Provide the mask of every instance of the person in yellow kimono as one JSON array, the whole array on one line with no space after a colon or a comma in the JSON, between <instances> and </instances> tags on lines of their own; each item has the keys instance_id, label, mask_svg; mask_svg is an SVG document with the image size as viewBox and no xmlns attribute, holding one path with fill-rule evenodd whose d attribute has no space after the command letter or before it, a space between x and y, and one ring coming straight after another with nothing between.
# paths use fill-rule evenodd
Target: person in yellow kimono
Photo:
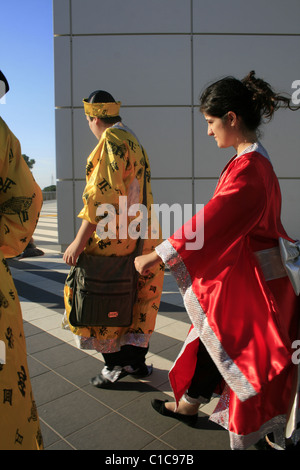
<instances>
[{"instance_id":1,"label":"person in yellow kimono","mask_svg":"<svg viewBox=\"0 0 300 470\"><path fill-rule=\"evenodd\" d=\"M2 119L0 117L0 276L1 280L0 291L0 450L43 450L43 442L36 405L34 399L29 375L21 308L14 282L6 259L20 255L30 240L36 226L42 204L42 192L34 180L31 172L22 156L19 142ZM8 83L0 71L0 99L8 90Z\"/></svg>"},{"instance_id":2,"label":"person in yellow kimono","mask_svg":"<svg viewBox=\"0 0 300 470\"><path fill-rule=\"evenodd\" d=\"M77 217L82 218L82 223L75 239L64 253L64 261L71 266L75 266L77 258L84 249L87 254L98 256L123 256L132 253L136 246L136 240L127 232L126 237L122 234L123 226L119 225L120 196L126 196L128 210L134 204L143 202L144 175L146 171L147 210L148 220L154 219L150 209L153 202L150 179L150 165L146 152L132 131L123 124L119 112L121 103L116 101L109 93L99 90L92 93L88 99L83 100L85 112L90 129L98 140L98 144L88 158L86 169L86 185L83 195L83 208ZM72 267L66 282L64 294L66 311L65 324L75 335L79 347L83 349L94 349L102 353L105 365L99 374L90 380L93 385L99 388L108 386L128 374L140 377L148 376L152 371L152 366L147 366L145 358L148 350L150 337L154 329L162 291L164 272L164 264L159 265L146 276L140 276L137 301L134 307L132 324L128 327L106 327L84 328L73 327L68 321L72 303L73 287L73 271ZM97 228L100 219L97 215L98 208L104 203L113 208L116 215L115 231L100 238ZM144 239L143 253L149 253L161 240L161 233L158 224L148 223L148 238ZM135 217L127 216L127 228Z\"/></svg>"}]
</instances>

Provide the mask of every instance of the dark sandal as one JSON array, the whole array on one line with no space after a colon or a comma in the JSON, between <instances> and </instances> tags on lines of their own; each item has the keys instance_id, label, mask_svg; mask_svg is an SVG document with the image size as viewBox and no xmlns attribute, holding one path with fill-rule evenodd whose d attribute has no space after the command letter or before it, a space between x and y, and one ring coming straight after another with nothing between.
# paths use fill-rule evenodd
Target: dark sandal
<instances>
[{"instance_id":1,"label":"dark sandal","mask_svg":"<svg viewBox=\"0 0 300 470\"><path fill-rule=\"evenodd\" d=\"M176 419L191 427L195 427L198 419L198 413L194 415L186 415L168 410L165 406L165 403L169 401L167 400L164 401L156 399L153 399L151 402L152 406L159 414Z\"/></svg>"},{"instance_id":2,"label":"dark sandal","mask_svg":"<svg viewBox=\"0 0 300 470\"><path fill-rule=\"evenodd\" d=\"M122 370L120 374L116 380L112 381L105 377L101 372L96 376L90 379L89 383L94 386L98 388L107 388L111 387L122 378L128 375L128 373L124 370Z\"/></svg>"},{"instance_id":3,"label":"dark sandal","mask_svg":"<svg viewBox=\"0 0 300 470\"><path fill-rule=\"evenodd\" d=\"M144 365L140 367L132 372L129 372L130 375L136 378L142 378L147 377L151 375L153 371L153 366L151 365L149 366L145 364Z\"/></svg>"}]
</instances>

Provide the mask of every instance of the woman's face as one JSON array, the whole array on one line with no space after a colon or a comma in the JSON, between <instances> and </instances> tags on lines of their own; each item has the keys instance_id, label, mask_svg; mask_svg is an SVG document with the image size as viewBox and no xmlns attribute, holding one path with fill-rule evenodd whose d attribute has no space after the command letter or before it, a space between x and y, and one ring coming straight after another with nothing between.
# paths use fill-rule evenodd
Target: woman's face
<instances>
[{"instance_id":1,"label":"woman's face","mask_svg":"<svg viewBox=\"0 0 300 470\"><path fill-rule=\"evenodd\" d=\"M206 120L208 125L208 135L214 137L219 148L226 148L234 145L234 135L233 130L232 123L229 117L225 120L221 118L204 114Z\"/></svg>"}]
</instances>

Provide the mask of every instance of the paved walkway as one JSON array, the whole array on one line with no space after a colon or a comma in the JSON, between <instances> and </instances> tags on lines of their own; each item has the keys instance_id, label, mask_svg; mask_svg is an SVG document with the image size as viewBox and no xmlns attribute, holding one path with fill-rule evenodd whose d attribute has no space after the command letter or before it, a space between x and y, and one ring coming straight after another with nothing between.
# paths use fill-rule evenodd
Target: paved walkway
<instances>
[{"instance_id":1,"label":"paved walkway","mask_svg":"<svg viewBox=\"0 0 300 470\"><path fill-rule=\"evenodd\" d=\"M170 418L163 418L151 408L151 398L169 399L172 395L168 379L168 372L181 347L190 325L187 315L182 305L181 297L170 274L166 272L161 305L157 320L156 329L151 339L147 362L154 365L153 374L146 380L137 380L127 376L116 384L114 389L97 389L89 384L89 378L98 373L103 366L102 356L94 351L84 352L77 349L71 333L61 328L61 321L64 310L63 299L63 286L68 270L62 259L57 237L56 201L45 201L34 237L36 245L45 252L45 256L9 261L10 266L21 301L27 345L28 360L33 389L41 423L45 450L89 450L122 451L147 450L157 452L166 451L171 452L203 450L229 450L228 432L208 420L208 413L214 405L214 401L200 409L197 427L193 429Z\"/></svg>"}]
</instances>

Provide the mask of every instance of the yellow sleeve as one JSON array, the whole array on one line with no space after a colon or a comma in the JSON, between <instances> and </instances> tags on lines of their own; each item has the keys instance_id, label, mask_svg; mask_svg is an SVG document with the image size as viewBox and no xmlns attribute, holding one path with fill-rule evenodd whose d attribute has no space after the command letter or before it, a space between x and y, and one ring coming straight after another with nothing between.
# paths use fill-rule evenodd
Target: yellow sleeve
<instances>
[{"instance_id":1,"label":"yellow sleeve","mask_svg":"<svg viewBox=\"0 0 300 470\"><path fill-rule=\"evenodd\" d=\"M26 163L22 157L20 143L0 117L0 248L6 258L17 256L23 252L31 238L37 223L42 204L42 193Z\"/></svg>"}]
</instances>

